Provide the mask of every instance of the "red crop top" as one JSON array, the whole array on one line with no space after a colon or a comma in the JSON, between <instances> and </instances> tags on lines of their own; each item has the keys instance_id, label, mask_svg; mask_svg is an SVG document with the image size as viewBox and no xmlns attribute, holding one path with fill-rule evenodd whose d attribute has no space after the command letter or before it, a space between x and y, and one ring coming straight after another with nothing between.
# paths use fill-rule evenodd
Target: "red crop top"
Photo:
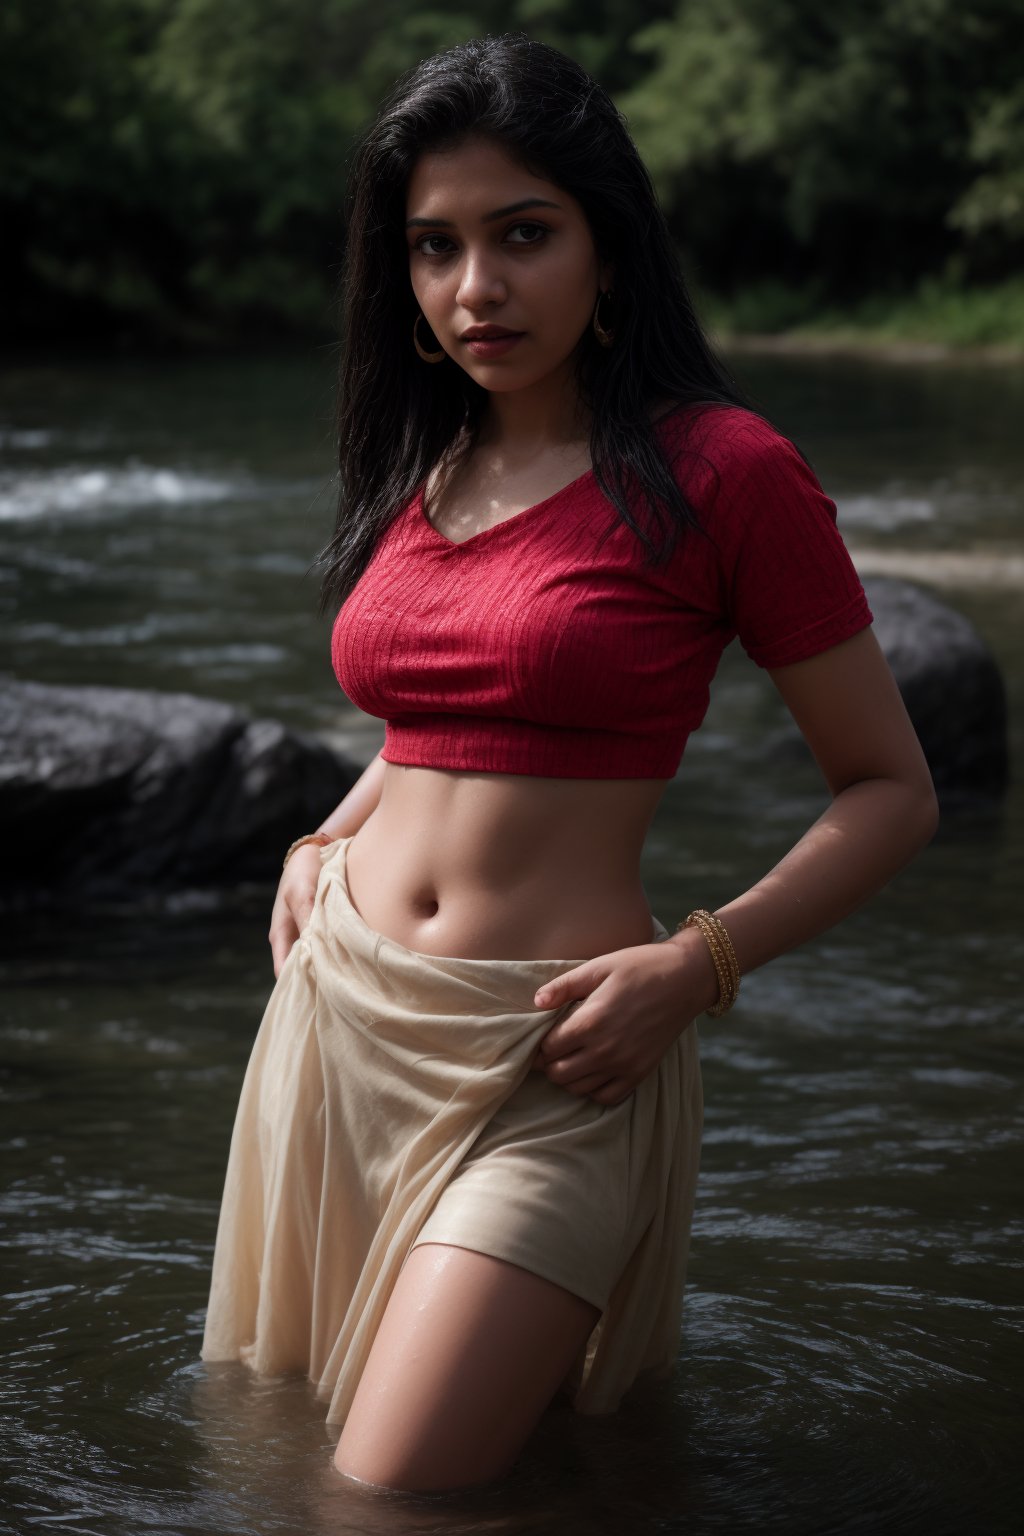
<instances>
[{"instance_id":1,"label":"red crop top","mask_svg":"<svg viewBox=\"0 0 1024 1536\"><path fill-rule=\"evenodd\" d=\"M718 548L692 530L684 530L669 562L655 570L642 565L643 547L588 473L546 499L456 545L432 527L418 492L381 536L363 574L339 610L332 634L332 661L340 686L357 707L386 721L383 757L388 762L437 768L582 778L671 778L679 766L687 736L701 724L722 650L737 635L755 663L770 669L808 658L853 635L873 621L863 589L836 525L836 508L791 443L761 419L737 406L678 407L657 426L682 489Z\"/></svg>"}]
</instances>

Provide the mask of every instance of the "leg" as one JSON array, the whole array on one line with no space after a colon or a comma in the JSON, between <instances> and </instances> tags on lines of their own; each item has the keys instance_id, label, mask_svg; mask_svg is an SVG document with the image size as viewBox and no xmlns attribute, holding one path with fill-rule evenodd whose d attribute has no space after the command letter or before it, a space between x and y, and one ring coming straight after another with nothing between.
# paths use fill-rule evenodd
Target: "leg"
<instances>
[{"instance_id":1,"label":"leg","mask_svg":"<svg viewBox=\"0 0 1024 1536\"><path fill-rule=\"evenodd\" d=\"M340 1472L370 1483L416 1491L455 1489L489 1481L508 1472L601 1314L597 1307L551 1282L517 1266L471 1250L427 1242L411 1250L395 1286L337 1446L334 1464Z\"/></svg>"}]
</instances>

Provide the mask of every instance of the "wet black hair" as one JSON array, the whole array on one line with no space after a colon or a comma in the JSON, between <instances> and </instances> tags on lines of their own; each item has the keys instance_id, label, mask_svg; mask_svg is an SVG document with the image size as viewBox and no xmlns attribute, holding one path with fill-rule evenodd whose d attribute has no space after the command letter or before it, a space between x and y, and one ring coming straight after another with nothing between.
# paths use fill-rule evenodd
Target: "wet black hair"
<instances>
[{"instance_id":1,"label":"wet black hair","mask_svg":"<svg viewBox=\"0 0 1024 1536\"><path fill-rule=\"evenodd\" d=\"M321 611L339 605L357 582L381 533L447 454L471 442L482 418L487 392L453 361L429 366L417 357L411 340L418 307L411 287L404 222L408 180L419 156L477 135L489 138L529 169L575 197L587 218L599 259L614 264L613 296L601 309L601 320L615 331L612 348L602 348L589 326L576 349L577 384L591 417L591 459L597 483L621 518L643 543L648 564L668 559L683 528L700 526L656 440L651 411L660 402L677 405L707 402L754 408L711 347L695 312L655 189L619 111L604 90L577 63L556 49L518 33L466 42L422 61L395 84L355 151L349 180L346 252L341 297L342 343L338 408L339 492L335 533L316 563L322 572Z\"/></svg>"}]
</instances>

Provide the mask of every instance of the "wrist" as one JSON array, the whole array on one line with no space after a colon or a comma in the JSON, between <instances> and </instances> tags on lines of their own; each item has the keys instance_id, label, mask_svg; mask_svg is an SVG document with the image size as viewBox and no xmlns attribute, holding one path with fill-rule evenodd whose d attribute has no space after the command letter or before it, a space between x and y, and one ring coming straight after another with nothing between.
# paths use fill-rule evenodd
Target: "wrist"
<instances>
[{"instance_id":1,"label":"wrist","mask_svg":"<svg viewBox=\"0 0 1024 1536\"><path fill-rule=\"evenodd\" d=\"M719 979L708 946L699 930L695 928L679 930L661 942L684 954L686 966L687 990L695 1006L695 1015L706 1012L718 1003L720 995Z\"/></svg>"},{"instance_id":2,"label":"wrist","mask_svg":"<svg viewBox=\"0 0 1024 1536\"><path fill-rule=\"evenodd\" d=\"M317 832L303 835L294 840L285 853L282 868L286 867L290 859L301 849L307 847L316 848L318 852L336 840L332 835L321 830Z\"/></svg>"}]
</instances>

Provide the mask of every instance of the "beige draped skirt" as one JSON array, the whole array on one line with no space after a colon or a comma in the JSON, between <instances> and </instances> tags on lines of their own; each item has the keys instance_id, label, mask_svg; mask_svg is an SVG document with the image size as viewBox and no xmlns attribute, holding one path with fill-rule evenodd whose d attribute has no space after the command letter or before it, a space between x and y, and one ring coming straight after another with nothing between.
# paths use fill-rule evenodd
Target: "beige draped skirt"
<instances>
[{"instance_id":1,"label":"beige draped skirt","mask_svg":"<svg viewBox=\"0 0 1024 1536\"><path fill-rule=\"evenodd\" d=\"M403 1261L417 1242L446 1242L497 1256L547 1278L598 1306L602 1313L566 1384L578 1412L609 1413L639 1376L669 1371L676 1355L703 1119L698 1037L692 1024L626 1102L610 1108L570 1094L528 1068L539 1040L567 1010L534 1007L536 988L583 960L503 960L439 957L412 951L367 927L350 900L345 876L348 841L325 847L312 917L293 947L271 994L245 1076L231 1143L217 1236L202 1359L242 1361L259 1373L305 1372L329 1405L328 1423L343 1423ZM668 935L655 919L654 942Z\"/></svg>"}]
</instances>

